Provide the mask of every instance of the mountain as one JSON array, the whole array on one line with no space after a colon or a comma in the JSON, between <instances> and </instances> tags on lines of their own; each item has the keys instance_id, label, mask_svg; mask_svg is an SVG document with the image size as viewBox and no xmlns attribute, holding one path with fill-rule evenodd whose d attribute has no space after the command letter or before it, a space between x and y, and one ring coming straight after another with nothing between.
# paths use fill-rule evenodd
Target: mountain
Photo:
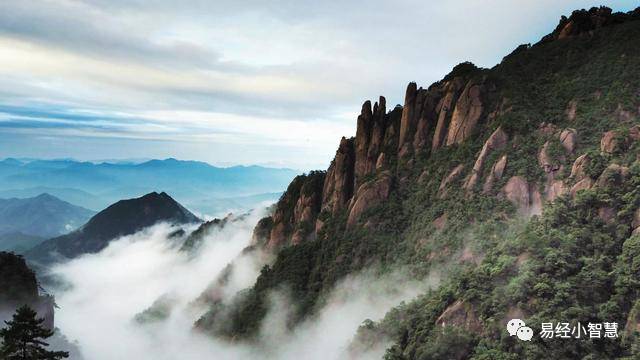
<instances>
[{"instance_id":1,"label":"mountain","mask_svg":"<svg viewBox=\"0 0 640 360\"><path fill-rule=\"evenodd\" d=\"M77 228L86 222L89 218L95 214L94 212L81 207L76 206L48 194L44 193L32 198L20 199L16 198L4 199L0 199L0 234L15 233L46 238L57 236L67 233Z\"/></svg>"},{"instance_id":2,"label":"mountain","mask_svg":"<svg viewBox=\"0 0 640 360\"><path fill-rule=\"evenodd\" d=\"M160 222L166 222L181 224L201 222L198 218L164 192L160 193L154 192L138 198L119 201L92 217L87 223L77 230L65 235L47 240L37 246L25 254L28 259L41 263L47 263L66 258L73 258L86 253L95 253L105 248L110 241L118 237L132 234L144 228Z\"/></svg>"},{"instance_id":3,"label":"mountain","mask_svg":"<svg viewBox=\"0 0 640 360\"><path fill-rule=\"evenodd\" d=\"M182 203L198 212L208 213L212 208L203 199L244 197L250 195L281 192L298 172L290 169L280 169L255 166L238 166L221 168L197 161L184 161L171 158L162 160L151 160L140 163L129 162L103 163L82 162L71 160L18 160L10 158L0 161L0 194L19 194L32 196L33 192L40 189L73 203L95 210L99 210L120 199L125 198L137 197L150 192L163 190L170 193Z\"/></svg>"},{"instance_id":4,"label":"mountain","mask_svg":"<svg viewBox=\"0 0 640 360\"><path fill-rule=\"evenodd\" d=\"M18 232L12 232L10 233L0 234L0 250L13 252L21 254L29 250L45 240L46 238L36 236L28 235Z\"/></svg>"},{"instance_id":5,"label":"mountain","mask_svg":"<svg viewBox=\"0 0 640 360\"><path fill-rule=\"evenodd\" d=\"M197 329L228 340L254 339L264 327L272 292L284 288L291 294L287 322L291 327L318 314L336 283L363 270L379 275L399 271L413 280L439 278L439 286L406 303L400 304L378 321L364 320L351 348L368 350L386 343L385 359L631 359L640 356L640 72L640 8L626 14L602 7L576 11L561 19L556 29L537 43L521 45L490 70L462 62L441 80L425 88L409 83L403 104L387 111L385 98L365 102L357 119L355 138L343 138L329 169L296 176L276 205L272 215L260 221L254 232L256 245L274 253L275 261L263 268L254 286L240 293L231 306L216 304L196 324ZM616 339L546 339L539 336L544 323L565 323L574 327L591 323L616 328ZM529 343L508 335L505 327L510 319L523 319L536 335Z\"/></svg>"}]
</instances>

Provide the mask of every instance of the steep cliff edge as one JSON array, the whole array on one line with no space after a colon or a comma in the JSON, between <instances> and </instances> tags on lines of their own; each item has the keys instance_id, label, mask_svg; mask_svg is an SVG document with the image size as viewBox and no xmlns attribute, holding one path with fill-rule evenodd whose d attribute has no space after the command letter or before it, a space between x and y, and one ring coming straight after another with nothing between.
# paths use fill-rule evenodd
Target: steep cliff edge
<instances>
[{"instance_id":1,"label":"steep cliff edge","mask_svg":"<svg viewBox=\"0 0 640 360\"><path fill-rule=\"evenodd\" d=\"M274 263L264 268L255 285L241 296L233 308L208 312L201 323L214 324L221 311L232 322L227 326L201 329L218 336L249 338L257 333L268 308L268 293L285 286L295 303L291 324L314 314L323 304L325 296L341 278L368 267L383 272L400 266L419 279L434 270L447 269L447 279L439 289L393 311L380 323L363 328L357 340L386 338L393 342L386 355L391 359L426 358L511 358L512 353L529 357L571 358L576 354L600 357L627 356L635 352L633 335L617 343L595 344L591 342L551 343L535 341L525 349L504 334L504 319L518 313L539 330L540 322L556 320L630 323L629 328L637 326L633 310L640 293L635 277L640 276L635 262L640 222L640 197L636 189L640 181L640 47L640 9L624 14L598 8L576 12L560 21L557 29L534 45L521 45L492 69L481 69L464 62L441 80L424 89L411 82L406 89L404 105L387 112L385 99L363 103L354 139L343 139L319 187L301 197L300 189L307 178L296 179L278 203L276 212L256 229L256 236L278 253ZM313 204L305 217L305 236L293 238L303 204Z\"/></svg>"},{"instance_id":2,"label":"steep cliff edge","mask_svg":"<svg viewBox=\"0 0 640 360\"><path fill-rule=\"evenodd\" d=\"M6 252L0 252L0 321L8 320L16 309L23 305L28 305L38 313L38 316L45 319L44 325L50 329L54 329L54 299L50 296L40 294L38 282L35 274L27 265L25 261L21 256Z\"/></svg>"}]
</instances>

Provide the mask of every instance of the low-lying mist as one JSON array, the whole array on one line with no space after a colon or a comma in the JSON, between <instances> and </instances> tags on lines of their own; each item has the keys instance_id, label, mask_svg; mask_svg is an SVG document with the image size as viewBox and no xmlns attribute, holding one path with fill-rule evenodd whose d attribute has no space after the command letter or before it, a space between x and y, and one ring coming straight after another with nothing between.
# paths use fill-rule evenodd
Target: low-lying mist
<instances>
[{"instance_id":1,"label":"low-lying mist","mask_svg":"<svg viewBox=\"0 0 640 360\"><path fill-rule=\"evenodd\" d=\"M255 253L243 254L242 250L250 244L253 227L262 214L256 211L249 216L229 223L222 229L210 232L196 254L178 250L181 242L169 236L176 228L163 223L114 241L100 253L83 256L55 267L52 271L65 285L54 291L59 308L56 312L56 325L71 341L76 341L84 358L88 360L137 359L252 359L259 358L282 359L338 359L347 357L347 349L359 326L368 318L377 320L399 302L411 299L437 282L433 279L410 281L399 272L380 278L365 272L348 278L341 282L328 298L327 304L319 314L301 324L293 331L287 331L285 323L290 305L285 292L273 293L270 310L263 324L260 340L250 345L245 343L231 343L209 337L193 330L193 324L205 311L195 300L219 277L229 263L234 262L233 271L222 292L225 301L231 301L235 292L253 285L265 258ZM170 299L170 307L162 319L142 323L133 319L160 299ZM357 358L381 358L385 343L380 348L366 354L359 354Z\"/></svg>"}]
</instances>

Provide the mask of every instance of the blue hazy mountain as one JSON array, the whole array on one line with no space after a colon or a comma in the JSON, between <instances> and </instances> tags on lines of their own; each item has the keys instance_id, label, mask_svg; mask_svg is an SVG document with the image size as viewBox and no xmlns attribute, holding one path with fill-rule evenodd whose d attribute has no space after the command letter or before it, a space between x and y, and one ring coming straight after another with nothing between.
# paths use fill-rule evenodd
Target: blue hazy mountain
<instances>
[{"instance_id":1,"label":"blue hazy mountain","mask_svg":"<svg viewBox=\"0 0 640 360\"><path fill-rule=\"evenodd\" d=\"M37 236L29 235L18 232L12 232L10 233L0 234L0 251L8 251L13 252L17 254L22 254L27 251L44 241L46 238L41 237Z\"/></svg>"},{"instance_id":2,"label":"blue hazy mountain","mask_svg":"<svg viewBox=\"0 0 640 360\"><path fill-rule=\"evenodd\" d=\"M175 224L184 224L201 222L201 220L164 192L160 193L152 192L141 197L132 199L121 200L103 210L94 216L82 227L68 234L44 241L24 254L27 258L41 264L47 264L60 259L71 258L84 254L98 252L106 247L110 241L121 236L132 234L144 228L160 222L167 222Z\"/></svg>"},{"instance_id":3,"label":"blue hazy mountain","mask_svg":"<svg viewBox=\"0 0 640 360\"><path fill-rule=\"evenodd\" d=\"M151 160L140 163L130 162L81 162L69 159L51 160L18 159L8 158L0 161L0 196L34 196L38 191L43 190L72 203L95 210L99 210L120 199L140 196L154 191L170 193L175 199L194 211L209 214L222 206L214 204L218 199L248 198L247 196L263 195L274 200L298 172L294 170L252 166L216 167L203 162L178 160L171 158L163 160Z\"/></svg>"},{"instance_id":4,"label":"blue hazy mountain","mask_svg":"<svg viewBox=\"0 0 640 360\"><path fill-rule=\"evenodd\" d=\"M59 199L49 194L44 193L35 197L29 198L21 198L0 199L0 234L4 234L18 232L27 235L42 237L51 237L61 235L69 232L77 228L82 225L95 214L93 211L74 205Z\"/></svg>"},{"instance_id":5,"label":"blue hazy mountain","mask_svg":"<svg viewBox=\"0 0 640 360\"><path fill-rule=\"evenodd\" d=\"M28 249L36 245L44 239L61 235L72 231L84 224L96 212L68 203L49 194L44 193L30 198L18 198L0 199L0 250L10 250L20 252Z\"/></svg>"}]
</instances>

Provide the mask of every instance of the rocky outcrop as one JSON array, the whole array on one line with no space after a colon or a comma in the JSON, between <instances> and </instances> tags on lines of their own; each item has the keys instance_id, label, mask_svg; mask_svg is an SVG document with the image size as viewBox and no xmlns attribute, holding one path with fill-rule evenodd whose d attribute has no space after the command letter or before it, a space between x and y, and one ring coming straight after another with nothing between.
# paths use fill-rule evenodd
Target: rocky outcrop
<instances>
[{"instance_id":1,"label":"rocky outcrop","mask_svg":"<svg viewBox=\"0 0 640 360\"><path fill-rule=\"evenodd\" d=\"M588 154L584 154L580 156L574 161L574 162L571 169L571 173L570 175L571 177L579 180L584 178L586 175L586 168L588 165L590 160Z\"/></svg>"},{"instance_id":2,"label":"rocky outcrop","mask_svg":"<svg viewBox=\"0 0 640 360\"><path fill-rule=\"evenodd\" d=\"M464 85L463 79L459 78L454 78L451 80L444 83L444 95L436 107L437 117L437 122L432 141L432 150L435 150L439 148L444 144L454 108L455 104Z\"/></svg>"},{"instance_id":3,"label":"rocky outcrop","mask_svg":"<svg viewBox=\"0 0 640 360\"><path fill-rule=\"evenodd\" d=\"M347 222L347 226L354 226L357 222L364 211L380 204L389 197L393 181L393 178L389 171L381 174L375 179L361 185L356 194L349 209L349 214Z\"/></svg>"},{"instance_id":4,"label":"rocky outcrop","mask_svg":"<svg viewBox=\"0 0 640 360\"><path fill-rule=\"evenodd\" d=\"M354 138L348 139L343 137L337 151L334 159L328 169L323 186L322 210L333 214L337 213L344 208L353 195L355 158L354 145Z\"/></svg>"},{"instance_id":5,"label":"rocky outcrop","mask_svg":"<svg viewBox=\"0 0 640 360\"><path fill-rule=\"evenodd\" d=\"M453 112L446 140L446 145L450 145L457 144L467 139L471 134L481 117L483 112L483 98L485 90L485 85L481 82L477 82L471 79L466 85L456 104L455 108Z\"/></svg>"},{"instance_id":6,"label":"rocky outcrop","mask_svg":"<svg viewBox=\"0 0 640 360\"><path fill-rule=\"evenodd\" d=\"M560 142L566 152L570 154L573 153L577 144L577 130L569 128L563 130L560 134Z\"/></svg>"},{"instance_id":7,"label":"rocky outcrop","mask_svg":"<svg viewBox=\"0 0 640 360\"><path fill-rule=\"evenodd\" d=\"M264 224L270 224L270 231L266 244L267 248L273 249L288 245L299 243L306 239L315 236L315 226L317 217L321 209L323 196L322 191L325 180L325 172L317 171L313 171L306 175L300 175L295 178L277 203L274 213L271 217L271 221L267 220L260 220Z\"/></svg>"},{"instance_id":8,"label":"rocky outcrop","mask_svg":"<svg viewBox=\"0 0 640 360\"><path fill-rule=\"evenodd\" d=\"M501 179L504 173L507 163L507 155L505 154L493 165L491 170L487 176L485 182L483 186L483 194L487 194L491 192L493 188L495 182Z\"/></svg>"},{"instance_id":9,"label":"rocky outcrop","mask_svg":"<svg viewBox=\"0 0 640 360\"><path fill-rule=\"evenodd\" d=\"M357 119L357 127L355 141L355 167L354 171L355 175L355 180L354 185L356 189L359 182L366 174L368 166L368 147L371 140L371 136L373 128L373 115L370 101L366 101L362 106L361 113Z\"/></svg>"},{"instance_id":10,"label":"rocky outcrop","mask_svg":"<svg viewBox=\"0 0 640 360\"><path fill-rule=\"evenodd\" d=\"M598 178L596 182L596 185L601 188L613 186L620 186L623 182L628 176L630 170L626 167L613 163L608 166Z\"/></svg>"},{"instance_id":11,"label":"rocky outcrop","mask_svg":"<svg viewBox=\"0 0 640 360\"><path fill-rule=\"evenodd\" d=\"M611 154L615 152L619 148L619 144L618 133L615 131L608 131L603 134L601 139L600 146L602 152Z\"/></svg>"},{"instance_id":12,"label":"rocky outcrop","mask_svg":"<svg viewBox=\"0 0 640 360\"><path fill-rule=\"evenodd\" d=\"M400 126L398 153L399 158L403 158L412 152L417 153L427 149L430 141L429 136L432 130L436 125L438 109L438 105L443 92L442 86L433 86L429 89L417 88L416 83L410 83L407 88Z\"/></svg>"},{"instance_id":13,"label":"rocky outcrop","mask_svg":"<svg viewBox=\"0 0 640 360\"><path fill-rule=\"evenodd\" d=\"M572 198L575 198L576 194L580 191L589 189L593 187L594 183L592 179L587 177L580 180L573 185L570 190L570 194Z\"/></svg>"},{"instance_id":14,"label":"rocky outcrop","mask_svg":"<svg viewBox=\"0 0 640 360\"><path fill-rule=\"evenodd\" d=\"M566 116L569 121L573 121L576 119L577 113L577 106L578 104L576 100L571 100L568 104L566 109L565 112Z\"/></svg>"},{"instance_id":15,"label":"rocky outcrop","mask_svg":"<svg viewBox=\"0 0 640 360\"><path fill-rule=\"evenodd\" d=\"M481 333L483 329L482 324L476 314L475 307L467 302L460 300L458 300L445 309L443 313L436 319L436 326L442 329L449 326L460 327L472 333Z\"/></svg>"},{"instance_id":16,"label":"rocky outcrop","mask_svg":"<svg viewBox=\"0 0 640 360\"><path fill-rule=\"evenodd\" d=\"M579 10L573 11L570 17L563 16L556 28L552 33L542 38L541 42L546 42L571 38L579 36L592 34L596 30L600 28L610 26L627 20L640 18L640 13L636 12L622 13L613 13L609 7L593 7L588 10Z\"/></svg>"},{"instance_id":17,"label":"rocky outcrop","mask_svg":"<svg viewBox=\"0 0 640 360\"><path fill-rule=\"evenodd\" d=\"M438 195L441 199L442 198L447 195L447 186L460 177L464 169L464 165L460 164L450 171L448 175L441 181L438 191Z\"/></svg>"},{"instance_id":18,"label":"rocky outcrop","mask_svg":"<svg viewBox=\"0 0 640 360\"><path fill-rule=\"evenodd\" d=\"M464 185L465 190L472 191L481 175L482 170L487 157L491 154L492 151L500 149L506 145L508 138L505 132L500 127L494 131L485 143L475 162L470 175ZM502 169L492 169L492 176L494 171L495 170L500 171L500 177L505 165L504 163Z\"/></svg>"},{"instance_id":19,"label":"rocky outcrop","mask_svg":"<svg viewBox=\"0 0 640 360\"><path fill-rule=\"evenodd\" d=\"M502 190L502 195L508 200L516 206L519 214L525 216L537 215L541 214L541 196L535 183L530 185L522 176L514 176L509 179Z\"/></svg>"}]
</instances>

